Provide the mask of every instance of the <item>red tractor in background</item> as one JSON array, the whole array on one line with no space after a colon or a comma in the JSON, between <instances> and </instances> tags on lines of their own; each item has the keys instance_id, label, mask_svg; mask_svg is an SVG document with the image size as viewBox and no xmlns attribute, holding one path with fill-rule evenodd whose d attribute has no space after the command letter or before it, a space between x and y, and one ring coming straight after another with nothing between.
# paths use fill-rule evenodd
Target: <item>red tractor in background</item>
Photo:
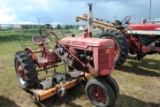
<instances>
[{"instance_id":1,"label":"red tractor in background","mask_svg":"<svg viewBox=\"0 0 160 107\"><path fill-rule=\"evenodd\" d=\"M142 59L145 55L150 54L160 53L160 24L151 23L151 24L146 23L138 24L133 24L129 23L129 20L125 22L129 25L126 27L127 31L121 30L122 33L125 38L127 38L129 46L129 54L130 52L129 57L132 58L137 58L138 60ZM131 16L126 16L129 17Z\"/></svg>"},{"instance_id":2,"label":"red tractor in background","mask_svg":"<svg viewBox=\"0 0 160 107\"><path fill-rule=\"evenodd\" d=\"M76 37L73 35L70 37L65 37L59 40L57 35L52 31L52 27L49 23L41 27L40 34L39 36L33 36L32 39L33 43L38 46L38 50L34 51L29 48L25 46L24 50L16 52L14 56L14 65L20 87L27 91L31 91L33 95L33 99L36 101L40 101L52 96L56 94L61 97L65 96L66 90L74 86L80 82L85 88L85 92L90 101L96 106L101 107L109 107L114 104L118 96L119 92L119 88L117 83L110 75L114 68L114 41L110 39L91 38L92 34L92 6L93 5L89 4L89 28L88 26L89 33L85 32L84 37ZM54 68L52 77L41 79L40 80L38 75L40 71L44 71L47 73L49 68ZM65 64L65 68L63 73L58 71L57 67ZM53 46L47 35L53 37L55 41ZM88 80L92 74L93 79ZM52 48L50 50L48 47L49 44Z\"/></svg>"},{"instance_id":3,"label":"red tractor in background","mask_svg":"<svg viewBox=\"0 0 160 107\"><path fill-rule=\"evenodd\" d=\"M129 22L131 18L131 16L126 16L122 21L116 20L114 23L106 22L102 20L97 18L94 20L93 21L94 25L97 26L102 29L102 32L99 36L98 34L98 38L109 38L113 40L114 40L115 44L115 53L114 51L115 57L115 67L122 66L124 62L125 62L127 58L138 59L138 60L142 59L145 55L150 54L160 53L160 24L153 24L155 23L149 24L132 24ZM88 19L85 17L76 17L76 21L85 21L85 23Z\"/></svg>"}]
</instances>

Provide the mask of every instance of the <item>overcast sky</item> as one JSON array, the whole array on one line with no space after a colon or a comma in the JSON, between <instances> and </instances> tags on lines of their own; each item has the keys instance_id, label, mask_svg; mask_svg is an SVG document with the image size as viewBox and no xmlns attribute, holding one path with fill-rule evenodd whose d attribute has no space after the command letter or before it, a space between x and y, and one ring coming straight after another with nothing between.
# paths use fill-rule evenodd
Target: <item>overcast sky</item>
<instances>
[{"instance_id":1,"label":"overcast sky","mask_svg":"<svg viewBox=\"0 0 160 107\"><path fill-rule=\"evenodd\" d=\"M130 15L132 16L132 21L135 19L137 22L144 18L148 19L149 15L149 8L150 0L0 0L0 23L3 24L7 24L11 23L15 24L19 23L29 24L31 23L38 24L38 18L40 18L40 23L42 24L49 23L53 23L58 24L56 23L65 24L77 24L79 23L75 22L75 17L77 16L81 16L85 13L88 13L88 7L87 3L92 3L93 5L93 11L94 17L97 17L110 20L112 21L114 20L113 16L117 16L116 19L122 20L125 16ZM151 0L152 2L152 10L151 19L153 20L156 18L160 18L160 0Z\"/></svg>"}]
</instances>

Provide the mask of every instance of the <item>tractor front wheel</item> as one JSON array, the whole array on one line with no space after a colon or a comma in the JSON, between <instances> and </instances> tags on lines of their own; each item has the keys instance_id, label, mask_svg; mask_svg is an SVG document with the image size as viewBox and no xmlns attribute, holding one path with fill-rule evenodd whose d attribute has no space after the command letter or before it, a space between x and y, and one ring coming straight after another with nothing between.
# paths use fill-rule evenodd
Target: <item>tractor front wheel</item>
<instances>
[{"instance_id":1,"label":"tractor front wheel","mask_svg":"<svg viewBox=\"0 0 160 107\"><path fill-rule=\"evenodd\" d=\"M114 78L113 78L109 75L101 77L100 77L96 77L100 79L101 78L102 80L106 82L106 84L108 84L112 89L114 93L115 97L115 101L116 101L119 95L119 88L118 84Z\"/></svg>"},{"instance_id":2,"label":"tractor front wheel","mask_svg":"<svg viewBox=\"0 0 160 107\"><path fill-rule=\"evenodd\" d=\"M115 49L114 56L115 54L115 60L114 58L115 62L115 67L117 67L122 66L125 62L128 56L128 45L126 40L122 35L121 33L115 30L111 30L109 29L103 32L103 33L99 35L99 38L110 39L112 39L115 43L114 47Z\"/></svg>"},{"instance_id":3,"label":"tractor front wheel","mask_svg":"<svg viewBox=\"0 0 160 107\"><path fill-rule=\"evenodd\" d=\"M36 71L36 66L33 59L32 59L31 55L27 54L29 53L25 51L18 51L20 52L16 52L16 54L14 56L14 65L15 69L19 84L21 88L27 91L30 89L28 88L36 88L38 85L38 79L37 75L38 73Z\"/></svg>"},{"instance_id":4,"label":"tractor front wheel","mask_svg":"<svg viewBox=\"0 0 160 107\"><path fill-rule=\"evenodd\" d=\"M90 80L87 84L85 88L85 92L88 98L91 102L93 104L98 107L108 107L112 106L115 101L115 96L113 91L112 88L101 79L99 78L95 78L97 79Z\"/></svg>"}]
</instances>

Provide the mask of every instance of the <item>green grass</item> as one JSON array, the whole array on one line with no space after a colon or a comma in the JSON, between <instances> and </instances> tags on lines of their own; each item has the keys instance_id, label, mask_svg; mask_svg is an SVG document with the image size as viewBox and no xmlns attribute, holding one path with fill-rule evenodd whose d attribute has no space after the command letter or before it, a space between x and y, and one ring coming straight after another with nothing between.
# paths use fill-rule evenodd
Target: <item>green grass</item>
<instances>
[{"instance_id":1,"label":"green grass","mask_svg":"<svg viewBox=\"0 0 160 107\"><path fill-rule=\"evenodd\" d=\"M10 30L0 31L0 43L8 42L13 41L17 41L21 40L22 37L25 41L27 41L29 40L33 37L31 36L40 35L39 32L39 30L32 30L34 29L29 30L25 30L21 29L23 30ZM54 30L54 31L57 35L59 39L65 36L71 36L72 34L76 34L82 32L84 31L78 30L67 30L65 31L69 31L64 34L61 34L63 33L59 30Z\"/></svg>"},{"instance_id":2,"label":"green grass","mask_svg":"<svg viewBox=\"0 0 160 107\"><path fill-rule=\"evenodd\" d=\"M149 55L145 57L142 61L132 60L128 59L124 66L123 66L116 70L112 73L112 77L118 82L120 89L120 93L119 97L114 106L115 107L160 107L160 55L156 54L154 55ZM19 87L18 82L14 69L13 60L14 62L14 53L17 51L22 50L22 47L20 45L20 41L15 41L17 42L12 42L0 43L0 97L0 107L39 107L40 105L46 107L94 107L90 102L85 95L84 89L80 86L73 87L73 88L68 90L68 95L64 98L60 98L56 96L47 99L43 101L39 104L33 102L30 97L30 94L26 92Z\"/></svg>"},{"instance_id":3,"label":"green grass","mask_svg":"<svg viewBox=\"0 0 160 107\"><path fill-rule=\"evenodd\" d=\"M147 56L141 61L131 60L127 60L127 61L124 65L124 66L113 72L113 75L119 84L120 88L120 97L116 103L119 104L120 102L123 103L123 107L127 107L130 105L133 107L159 107L160 105L160 96L159 92L160 88L160 61L160 57L157 53L156 55Z\"/></svg>"},{"instance_id":4,"label":"green grass","mask_svg":"<svg viewBox=\"0 0 160 107\"><path fill-rule=\"evenodd\" d=\"M38 31L28 30L16 30L18 31L12 30L8 30L4 31L0 31L0 43L8 42L12 41L16 41L21 40L21 36L26 38L23 39L28 40L33 36L33 35L38 33Z\"/></svg>"}]
</instances>

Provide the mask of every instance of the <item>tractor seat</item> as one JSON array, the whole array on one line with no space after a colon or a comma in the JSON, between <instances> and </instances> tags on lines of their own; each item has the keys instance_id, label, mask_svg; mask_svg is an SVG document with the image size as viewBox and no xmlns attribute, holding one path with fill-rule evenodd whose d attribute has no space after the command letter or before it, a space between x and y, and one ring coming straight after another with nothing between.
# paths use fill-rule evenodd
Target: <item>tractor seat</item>
<instances>
[{"instance_id":1,"label":"tractor seat","mask_svg":"<svg viewBox=\"0 0 160 107\"><path fill-rule=\"evenodd\" d=\"M48 42L45 36L33 36L32 39L33 43L37 45L41 46L45 43L49 43Z\"/></svg>"},{"instance_id":2,"label":"tractor seat","mask_svg":"<svg viewBox=\"0 0 160 107\"><path fill-rule=\"evenodd\" d=\"M115 22L113 24L116 28L121 30L125 28L126 27L122 26L122 22L118 20L115 20Z\"/></svg>"}]
</instances>

